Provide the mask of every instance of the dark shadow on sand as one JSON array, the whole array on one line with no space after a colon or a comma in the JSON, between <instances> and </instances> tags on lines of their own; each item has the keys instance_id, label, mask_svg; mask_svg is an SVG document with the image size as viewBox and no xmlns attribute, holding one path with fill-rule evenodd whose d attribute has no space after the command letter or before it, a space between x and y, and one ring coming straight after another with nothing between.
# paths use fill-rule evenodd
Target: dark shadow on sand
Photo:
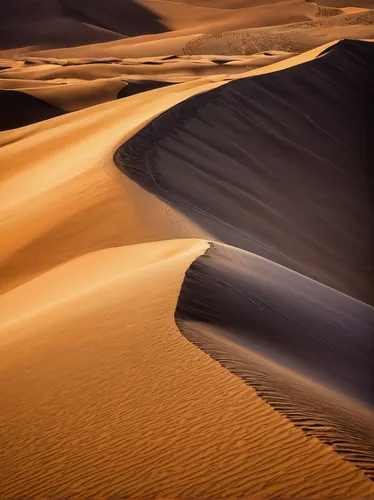
<instances>
[{"instance_id":1,"label":"dark shadow on sand","mask_svg":"<svg viewBox=\"0 0 374 500\"><path fill-rule=\"evenodd\" d=\"M60 0L66 14L73 17L78 20L127 36L137 36L167 32L169 30L163 23L160 17L134 0L78 0Z\"/></svg>"},{"instance_id":2,"label":"dark shadow on sand","mask_svg":"<svg viewBox=\"0 0 374 500\"><path fill-rule=\"evenodd\" d=\"M324 56L285 70L230 82L217 89L192 97L159 116L118 149L113 160L122 171L146 189L175 206L213 234L215 239L260 255L367 303L373 303L372 248L373 207L369 180L373 156L372 134L373 130L374 43L346 40L339 43Z\"/></svg>"},{"instance_id":3,"label":"dark shadow on sand","mask_svg":"<svg viewBox=\"0 0 374 500\"><path fill-rule=\"evenodd\" d=\"M131 96L140 93L171 85L174 83L170 82L148 80L142 81L135 81L127 82L127 84L118 94L117 98L119 99Z\"/></svg>"},{"instance_id":4,"label":"dark shadow on sand","mask_svg":"<svg viewBox=\"0 0 374 500\"><path fill-rule=\"evenodd\" d=\"M35 97L19 91L9 90L0 90L0 131L3 131L17 128L65 114L65 111L51 105Z\"/></svg>"},{"instance_id":5,"label":"dark shadow on sand","mask_svg":"<svg viewBox=\"0 0 374 500\"><path fill-rule=\"evenodd\" d=\"M374 308L265 259L235 248L213 243L207 251L193 262L187 271L181 288L175 313L177 326L185 337L255 389L258 395L310 435L331 446L371 477L374 477L374 422L372 418L374 405L374 355L373 350Z\"/></svg>"}]
</instances>

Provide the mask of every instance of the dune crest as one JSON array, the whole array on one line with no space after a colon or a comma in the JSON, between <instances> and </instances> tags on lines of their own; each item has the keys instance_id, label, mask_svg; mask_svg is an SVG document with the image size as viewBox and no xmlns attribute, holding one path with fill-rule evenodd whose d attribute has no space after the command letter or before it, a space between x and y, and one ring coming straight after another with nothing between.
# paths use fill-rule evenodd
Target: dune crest
<instances>
[{"instance_id":1,"label":"dune crest","mask_svg":"<svg viewBox=\"0 0 374 500\"><path fill-rule=\"evenodd\" d=\"M369 165L367 134L370 118L368 105L374 80L369 70L374 59L374 46L371 42L343 41L332 46L320 56L303 64L293 65L291 60L287 69L257 76L255 71L247 78L241 77L214 90L188 99L157 118L136 134L117 151L114 158L117 166L143 187L182 210L210 232L219 240L268 258L361 300L372 303L371 283L367 270L370 266L369 244L370 238L371 205L367 182ZM343 123L348 112L355 124L348 131ZM317 104L308 96L318 88Z\"/></svg>"},{"instance_id":2,"label":"dune crest","mask_svg":"<svg viewBox=\"0 0 374 500\"><path fill-rule=\"evenodd\" d=\"M175 497L235 496L242 495L264 498L274 495L301 498L336 497L355 498L373 494L373 486L363 473L317 440L307 436L256 395L255 391L184 339L174 322L173 313L185 271L192 261L207 249L209 243L199 240L180 240L106 249L71 261L5 294L0 300L0 308L8 313L0 336L3 390L2 398L6 412L2 421L1 469L0 473L2 494L8 497L44 495L53 497L94 495L139 497L159 495ZM17 303L22 306L16 319L12 317L11 311Z\"/></svg>"},{"instance_id":3,"label":"dune crest","mask_svg":"<svg viewBox=\"0 0 374 500\"><path fill-rule=\"evenodd\" d=\"M1 0L0 15L0 499L128 499L374 500L373 354L374 298L371 276L372 206L370 187L374 50L374 5L371 0L327 0L320 3L299 0Z\"/></svg>"},{"instance_id":4,"label":"dune crest","mask_svg":"<svg viewBox=\"0 0 374 500\"><path fill-rule=\"evenodd\" d=\"M175 314L177 325L186 337L257 390L259 395L310 435L317 437L354 463L373 478L374 472L373 382L370 375L374 369L374 359L370 354L374 325L374 309L358 301L265 259L232 247L214 243L208 251L189 267L181 290Z\"/></svg>"}]
</instances>

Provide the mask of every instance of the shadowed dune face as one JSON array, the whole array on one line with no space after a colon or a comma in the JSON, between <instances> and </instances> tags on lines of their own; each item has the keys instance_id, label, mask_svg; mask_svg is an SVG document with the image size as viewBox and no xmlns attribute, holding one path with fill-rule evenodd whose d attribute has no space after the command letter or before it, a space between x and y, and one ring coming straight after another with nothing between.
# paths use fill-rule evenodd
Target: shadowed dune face
<instances>
[{"instance_id":1,"label":"shadowed dune face","mask_svg":"<svg viewBox=\"0 0 374 500\"><path fill-rule=\"evenodd\" d=\"M62 47L119 40L125 37L164 32L168 30L157 15L138 3L134 0L79 0L79 2L71 0L14 0L3 2L0 6L0 49L13 49L30 45L34 45L42 47Z\"/></svg>"},{"instance_id":2,"label":"shadowed dune face","mask_svg":"<svg viewBox=\"0 0 374 500\"><path fill-rule=\"evenodd\" d=\"M121 147L114 156L117 166L148 190L184 211L219 240L265 257L370 304L373 300L369 275L372 208L367 180L372 151L370 143L372 90L374 83L371 69L374 59L374 45L368 42L342 41L322 57L283 71L235 81L207 93L191 98L160 116ZM351 125L347 128L347 116Z\"/></svg>"},{"instance_id":3,"label":"shadowed dune face","mask_svg":"<svg viewBox=\"0 0 374 500\"><path fill-rule=\"evenodd\" d=\"M143 81L133 81L127 82L127 84L118 94L118 99L123 98L143 92L144 92L158 88L164 87L173 84L170 82L150 80L145 80Z\"/></svg>"},{"instance_id":4,"label":"shadowed dune face","mask_svg":"<svg viewBox=\"0 0 374 500\"><path fill-rule=\"evenodd\" d=\"M136 36L155 33L162 33L169 30L162 22L159 16L158 16L135 0L79 0L79 2L72 0L60 0L60 1L67 13L75 17L83 22L88 22L95 25L121 34L127 36Z\"/></svg>"},{"instance_id":5,"label":"shadowed dune face","mask_svg":"<svg viewBox=\"0 0 374 500\"><path fill-rule=\"evenodd\" d=\"M288 368L303 372L325 385L368 404L374 404L374 383L370 376L374 371L374 358L371 349L374 326L374 308L279 265L250 253L217 244L206 254L191 265L182 288L177 309L177 317L201 321L234 331L242 344L285 364Z\"/></svg>"},{"instance_id":6,"label":"shadowed dune face","mask_svg":"<svg viewBox=\"0 0 374 500\"><path fill-rule=\"evenodd\" d=\"M0 107L1 111L0 116L0 131L18 128L37 122L56 117L64 114L64 111L33 96L20 91L6 90L0 90Z\"/></svg>"},{"instance_id":7,"label":"shadowed dune face","mask_svg":"<svg viewBox=\"0 0 374 500\"><path fill-rule=\"evenodd\" d=\"M188 340L194 343L257 390L260 396L310 434L331 445L368 474L374 476L374 428L372 417L374 386L372 378L374 359L372 351L374 324L374 309L369 306L265 259L241 250L214 243L204 255L197 258L187 271L180 293L175 313L177 325Z\"/></svg>"},{"instance_id":8,"label":"shadowed dune face","mask_svg":"<svg viewBox=\"0 0 374 500\"><path fill-rule=\"evenodd\" d=\"M50 47L65 47L90 43L97 43L121 39L122 35L81 22L70 16L65 15L62 4L57 0L40 1L26 0L14 0L10 2L1 2L0 9L0 49L14 49L31 45L43 48Z\"/></svg>"}]
</instances>

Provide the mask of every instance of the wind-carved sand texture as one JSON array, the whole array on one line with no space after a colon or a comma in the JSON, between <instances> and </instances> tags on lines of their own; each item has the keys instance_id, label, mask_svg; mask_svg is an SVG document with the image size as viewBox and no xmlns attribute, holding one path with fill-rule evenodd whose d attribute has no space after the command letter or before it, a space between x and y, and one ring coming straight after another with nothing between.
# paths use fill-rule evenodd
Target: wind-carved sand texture
<instances>
[{"instance_id":1,"label":"wind-carved sand texture","mask_svg":"<svg viewBox=\"0 0 374 500\"><path fill-rule=\"evenodd\" d=\"M188 269L181 291L176 312L176 323L185 336L256 389L259 395L312 436L316 436L354 463L372 477L374 473L374 425L370 409L373 404L373 381L370 375L374 368L374 360L370 353L374 323L373 308L272 262L241 250L214 243L203 257L199 257Z\"/></svg>"},{"instance_id":2,"label":"wind-carved sand texture","mask_svg":"<svg viewBox=\"0 0 374 500\"><path fill-rule=\"evenodd\" d=\"M370 186L374 49L373 6L371 0L328 0L320 5L302 0L48 0L11 0L0 4L0 257L0 499L83 498L309 500L374 500L373 349L374 314L371 275L372 208Z\"/></svg>"}]
</instances>

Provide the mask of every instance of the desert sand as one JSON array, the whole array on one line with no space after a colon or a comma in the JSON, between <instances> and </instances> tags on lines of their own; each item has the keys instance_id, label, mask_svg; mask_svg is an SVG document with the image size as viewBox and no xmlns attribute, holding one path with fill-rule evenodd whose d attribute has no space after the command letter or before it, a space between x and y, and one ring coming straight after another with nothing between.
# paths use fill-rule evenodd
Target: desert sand
<instances>
[{"instance_id":1,"label":"desert sand","mask_svg":"<svg viewBox=\"0 0 374 500\"><path fill-rule=\"evenodd\" d=\"M374 4L367 0L330 0L319 4L302 0L120 0L56 0L50 1L8 0L0 5L0 256L0 499L166 498L321 499L374 499L373 353L374 311L371 273L372 207L370 186L374 42Z\"/></svg>"}]
</instances>

